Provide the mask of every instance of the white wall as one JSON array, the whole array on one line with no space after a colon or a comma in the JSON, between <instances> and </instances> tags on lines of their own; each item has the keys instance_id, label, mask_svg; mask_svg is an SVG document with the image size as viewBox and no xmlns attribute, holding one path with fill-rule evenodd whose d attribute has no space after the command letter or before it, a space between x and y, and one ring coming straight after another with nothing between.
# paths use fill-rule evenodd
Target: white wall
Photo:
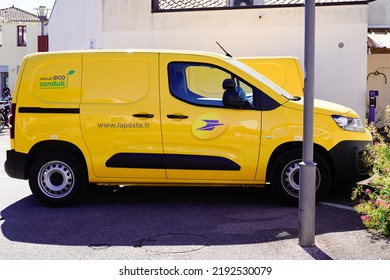
<instances>
[{"instance_id":1,"label":"white wall","mask_svg":"<svg viewBox=\"0 0 390 280\"><path fill-rule=\"evenodd\" d=\"M388 0L377 0L373 2L370 2L369 7L369 25L378 26L380 26L385 25L390 26L390 1Z\"/></svg>"},{"instance_id":2,"label":"white wall","mask_svg":"<svg viewBox=\"0 0 390 280\"><path fill-rule=\"evenodd\" d=\"M216 52L221 52L215 41L219 42L234 56L270 56L285 55L298 57L303 65L304 51L304 7L286 8L268 8L191 12L151 13L150 1L103 0L103 48L164 48L202 50ZM316 98L324 99L346 105L354 109L361 117L365 116L365 104L367 64L366 46L368 5L338 6L317 7L316 12L317 23L316 34L316 75L315 90Z\"/></svg>"},{"instance_id":3,"label":"white wall","mask_svg":"<svg viewBox=\"0 0 390 280\"><path fill-rule=\"evenodd\" d=\"M354 109L364 119L366 111L365 103L366 99L367 52L367 6L339 6L335 12L331 7L317 9L318 13L317 18L317 32L316 69L316 91L318 97L346 105Z\"/></svg>"},{"instance_id":4,"label":"white wall","mask_svg":"<svg viewBox=\"0 0 390 280\"><path fill-rule=\"evenodd\" d=\"M52 11L48 25L49 41L49 51L71 50L95 48L102 48L102 0L57 0Z\"/></svg>"}]
</instances>

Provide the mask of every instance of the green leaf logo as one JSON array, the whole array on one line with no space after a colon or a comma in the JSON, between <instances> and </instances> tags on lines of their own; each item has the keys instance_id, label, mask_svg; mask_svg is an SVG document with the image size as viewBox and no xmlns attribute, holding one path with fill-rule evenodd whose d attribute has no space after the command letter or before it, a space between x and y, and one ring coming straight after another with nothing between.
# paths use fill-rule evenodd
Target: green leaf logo
<instances>
[{"instance_id":1,"label":"green leaf logo","mask_svg":"<svg viewBox=\"0 0 390 280\"><path fill-rule=\"evenodd\" d=\"M72 75L76 72L74 70L70 70L68 73L68 75Z\"/></svg>"}]
</instances>

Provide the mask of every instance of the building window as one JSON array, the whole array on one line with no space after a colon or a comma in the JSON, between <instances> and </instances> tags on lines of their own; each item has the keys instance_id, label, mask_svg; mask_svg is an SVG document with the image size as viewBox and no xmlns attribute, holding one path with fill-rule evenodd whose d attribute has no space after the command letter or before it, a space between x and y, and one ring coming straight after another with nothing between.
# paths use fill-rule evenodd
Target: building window
<instances>
[{"instance_id":1,"label":"building window","mask_svg":"<svg viewBox=\"0 0 390 280\"><path fill-rule=\"evenodd\" d=\"M0 47L2 47L3 43L3 34L2 27L0 24Z\"/></svg>"},{"instance_id":2,"label":"building window","mask_svg":"<svg viewBox=\"0 0 390 280\"><path fill-rule=\"evenodd\" d=\"M27 27L25 26L17 26L17 46L26 46L27 44L26 37L27 31Z\"/></svg>"}]
</instances>

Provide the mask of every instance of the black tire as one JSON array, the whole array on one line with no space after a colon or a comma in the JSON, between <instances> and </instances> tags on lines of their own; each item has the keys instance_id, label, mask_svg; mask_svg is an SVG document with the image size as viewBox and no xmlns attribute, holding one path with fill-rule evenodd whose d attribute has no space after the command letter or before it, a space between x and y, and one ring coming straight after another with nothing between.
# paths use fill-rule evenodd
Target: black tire
<instances>
[{"instance_id":1,"label":"black tire","mask_svg":"<svg viewBox=\"0 0 390 280\"><path fill-rule=\"evenodd\" d=\"M82 197L87 188L87 179L85 169L79 158L70 153L59 151L45 151L45 154L36 157L31 166L29 174L29 183L31 191L38 200L47 205L52 206L66 206L72 204Z\"/></svg>"},{"instance_id":2,"label":"black tire","mask_svg":"<svg viewBox=\"0 0 390 280\"><path fill-rule=\"evenodd\" d=\"M271 180L271 187L274 194L278 199L291 204L297 205L299 201L299 163L302 162L302 150L295 149L295 150L288 151L279 156L273 164L270 180ZM317 164L316 169L316 199L317 201L324 197L330 190L332 183L331 170L328 163L322 156L315 154L314 161Z\"/></svg>"}]
</instances>

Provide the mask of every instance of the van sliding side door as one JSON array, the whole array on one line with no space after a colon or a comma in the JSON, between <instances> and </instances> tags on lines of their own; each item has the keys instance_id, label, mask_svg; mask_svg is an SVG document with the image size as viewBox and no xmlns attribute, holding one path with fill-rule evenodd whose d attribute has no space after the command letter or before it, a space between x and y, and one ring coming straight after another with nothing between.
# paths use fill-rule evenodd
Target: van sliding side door
<instances>
[{"instance_id":1,"label":"van sliding side door","mask_svg":"<svg viewBox=\"0 0 390 280\"><path fill-rule=\"evenodd\" d=\"M161 133L158 74L158 54L148 53L114 53L85 54L83 58L83 78L81 112L81 123L83 136L90 153L93 170L93 174L98 178L113 178L109 182L128 182L138 178L160 179L167 177L162 162L162 144Z\"/></svg>"}]
</instances>

